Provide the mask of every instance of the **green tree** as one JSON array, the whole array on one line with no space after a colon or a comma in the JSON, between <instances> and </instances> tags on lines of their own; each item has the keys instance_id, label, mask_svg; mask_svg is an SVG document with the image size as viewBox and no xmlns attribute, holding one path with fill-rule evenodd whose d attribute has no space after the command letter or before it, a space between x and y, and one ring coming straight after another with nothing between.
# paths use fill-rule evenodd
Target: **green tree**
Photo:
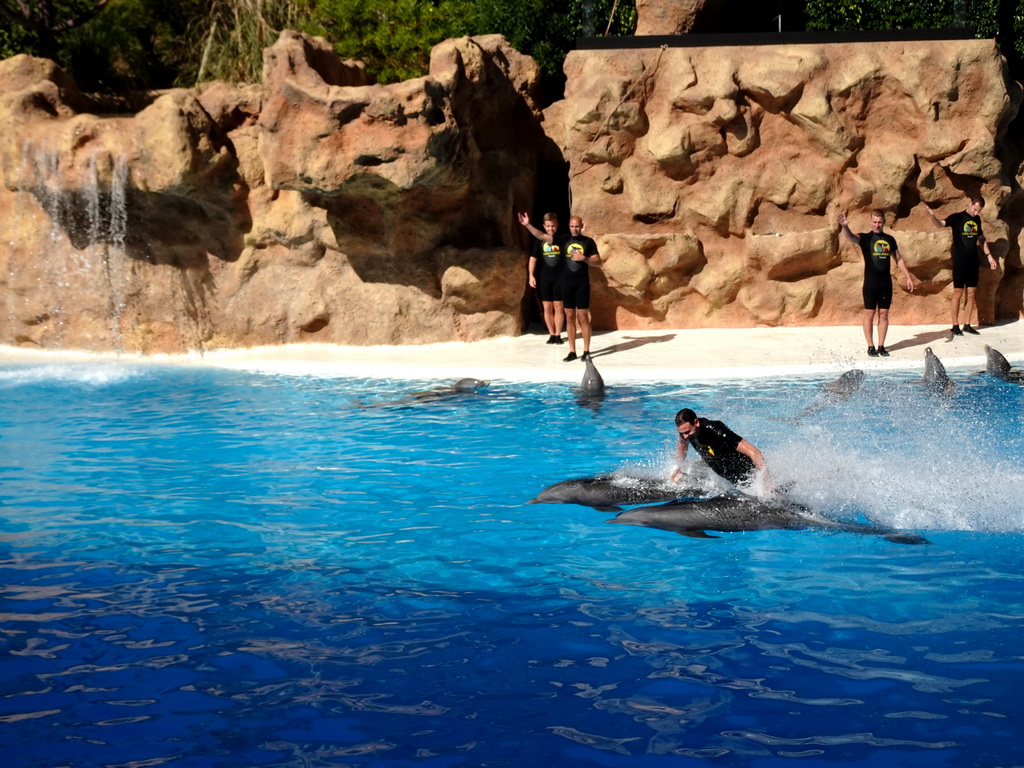
<instances>
[{"instance_id":1,"label":"green tree","mask_svg":"<svg viewBox=\"0 0 1024 768\"><path fill-rule=\"evenodd\" d=\"M8 58L19 53L31 52L35 51L31 35L26 29L13 23L6 16L0 16L0 59Z\"/></svg>"},{"instance_id":2,"label":"green tree","mask_svg":"<svg viewBox=\"0 0 1024 768\"><path fill-rule=\"evenodd\" d=\"M110 0L0 0L0 16L19 28L26 35L21 40L22 44L29 43L39 55L52 59L56 58L58 47L58 38L72 30L80 27L100 13Z\"/></svg>"},{"instance_id":3,"label":"green tree","mask_svg":"<svg viewBox=\"0 0 1024 768\"><path fill-rule=\"evenodd\" d=\"M189 29L190 20L201 13L206 4L196 0L111 0L100 19L72 31L62 39L56 60L73 75L84 91L113 93L169 87L175 84L183 67L188 63L186 52L182 43Z\"/></svg>"},{"instance_id":4,"label":"green tree","mask_svg":"<svg viewBox=\"0 0 1024 768\"><path fill-rule=\"evenodd\" d=\"M424 75L428 70L430 49L442 40L474 34L478 31L474 22L474 0L358 0L315 0L311 18L301 25L304 31L325 37L343 58L356 58L365 61L369 75L382 84Z\"/></svg>"},{"instance_id":5,"label":"green tree","mask_svg":"<svg viewBox=\"0 0 1024 768\"><path fill-rule=\"evenodd\" d=\"M606 31L611 35L631 35L636 25L635 0L476 0L478 32L493 32L503 34L516 49L533 57L547 75L560 75L565 56L575 47L577 38L603 35Z\"/></svg>"},{"instance_id":6,"label":"green tree","mask_svg":"<svg viewBox=\"0 0 1024 768\"><path fill-rule=\"evenodd\" d=\"M994 37L998 28L997 15L1000 0L934 0L928 3L912 2L905 0L807 0L806 9L808 30L893 30L916 29L969 29L979 37Z\"/></svg>"}]
</instances>

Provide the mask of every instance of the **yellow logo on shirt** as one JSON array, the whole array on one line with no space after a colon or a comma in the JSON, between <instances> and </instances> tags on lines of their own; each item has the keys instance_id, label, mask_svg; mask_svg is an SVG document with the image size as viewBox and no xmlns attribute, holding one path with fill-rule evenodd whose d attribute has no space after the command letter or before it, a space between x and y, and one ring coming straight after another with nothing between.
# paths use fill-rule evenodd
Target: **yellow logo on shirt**
<instances>
[{"instance_id":1,"label":"yellow logo on shirt","mask_svg":"<svg viewBox=\"0 0 1024 768\"><path fill-rule=\"evenodd\" d=\"M576 254L583 255L584 253L584 249L582 245L578 243L570 243L567 247L567 252L566 254L569 258L573 258Z\"/></svg>"},{"instance_id":2,"label":"yellow logo on shirt","mask_svg":"<svg viewBox=\"0 0 1024 768\"><path fill-rule=\"evenodd\" d=\"M550 254L557 255L560 253L560 249L558 245L544 242L542 245L542 252L545 254Z\"/></svg>"},{"instance_id":3,"label":"yellow logo on shirt","mask_svg":"<svg viewBox=\"0 0 1024 768\"><path fill-rule=\"evenodd\" d=\"M877 256L888 256L890 253L890 246L887 240L875 240L873 247L873 253Z\"/></svg>"},{"instance_id":4,"label":"yellow logo on shirt","mask_svg":"<svg viewBox=\"0 0 1024 768\"><path fill-rule=\"evenodd\" d=\"M978 227L977 222L970 220L964 222L962 232L963 236L973 238L978 236Z\"/></svg>"}]
</instances>

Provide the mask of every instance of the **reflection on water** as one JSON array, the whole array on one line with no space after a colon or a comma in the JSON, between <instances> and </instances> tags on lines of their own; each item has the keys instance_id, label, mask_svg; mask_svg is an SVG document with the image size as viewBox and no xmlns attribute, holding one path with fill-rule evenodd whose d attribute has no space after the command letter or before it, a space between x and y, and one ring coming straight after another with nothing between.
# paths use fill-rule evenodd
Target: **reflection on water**
<instances>
[{"instance_id":1,"label":"reflection on water","mask_svg":"<svg viewBox=\"0 0 1024 768\"><path fill-rule=\"evenodd\" d=\"M480 396L406 404L403 395L425 389L424 382L358 381L84 364L0 368L2 463L0 471L1 744L12 765L630 765L739 765L799 758L803 765L1010 765L1016 754L1022 611L1023 387L977 375L956 376L956 396L943 402L898 377L867 377L851 398L820 403L822 381L609 388L599 410L581 409L570 386L494 384ZM933 544L908 548L873 536L776 531L729 534L711 541L604 523L610 515L586 507L525 504L552 482L631 466L661 472L674 450L673 414L684 405L725 422L765 451L775 476L804 503L836 517L921 531Z\"/></svg>"}]
</instances>

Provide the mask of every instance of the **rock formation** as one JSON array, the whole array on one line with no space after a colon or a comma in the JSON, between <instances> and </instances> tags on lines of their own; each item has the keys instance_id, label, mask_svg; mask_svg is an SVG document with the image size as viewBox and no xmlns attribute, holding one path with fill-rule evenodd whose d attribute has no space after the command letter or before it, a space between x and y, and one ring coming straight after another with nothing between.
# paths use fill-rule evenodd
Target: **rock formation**
<instances>
[{"instance_id":1,"label":"rock formation","mask_svg":"<svg viewBox=\"0 0 1024 768\"><path fill-rule=\"evenodd\" d=\"M5 305L0 342L24 345L157 351L311 341L347 344L386 344L475 339L521 332L526 265L513 212L532 197L537 154L544 141L533 96L539 73L533 60L512 50L499 35L448 41L434 48L429 76L389 86L369 85L359 62L341 63L325 41L287 32L266 53L262 85L166 91L135 115L103 116L51 62L20 56L0 63L0 119L8 129L0 142L0 215L12 228L0 247L0 279Z\"/></svg>"},{"instance_id":2,"label":"rock formation","mask_svg":"<svg viewBox=\"0 0 1024 768\"><path fill-rule=\"evenodd\" d=\"M0 344L152 352L314 341L344 344L386 344L475 339L521 333L532 297L525 285L525 241L514 212L531 209L538 165L560 150L568 162L573 205L600 246L605 264L593 274L595 329L671 328L858 323L862 257L838 237L837 214L848 210L855 230L867 230L870 209L881 206L921 287L913 296L898 288L893 308L896 323L946 323L950 290L949 237L925 216L925 204L947 214L962 209L966 193L986 196L985 229L1002 266L983 275L978 297L982 321L1020 316L1024 281L1020 260L1019 185L1005 153L1005 132L1019 105L992 40L573 51L566 60L566 97L541 113L535 100L538 67L497 35L448 41L434 48L429 76L388 86L369 84L360 62L341 62L325 41L287 32L266 52L263 83L158 92L134 114L107 114L52 63L22 55L0 63L0 217L9 227L0 244ZM707 3L693 0L670 21L683 30ZM670 22L655 2L640 5L650 27Z\"/></svg>"},{"instance_id":3,"label":"rock formation","mask_svg":"<svg viewBox=\"0 0 1024 768\"><path fill-rule=\"evenodd\" d=\"M858 250L838 237L837 215L848 210L854 231L868 231L870 209L881 208L889 213L888 227L922 286L912 297L899 288L893 303L897 323L945 323L948 317L950 232L936 228L925 212L926 204L945 214L963 209L966 194L981 192L988 202L982 217L995 254L1006 259L998 272L983 274L978 296L982 320L1019 316L1021 309L1020 227L1001 215L1018 185L1000 162L999 149L1018 106L1018 88L1008 92L1002 60L992 40L572 51L566 61L567 97L546 110L545 126L569 160L574 210L595 234L606 264L593 297L595 326L627 329L769 325L848 324L859 318L862 260Z\"/></svg>"}]
</instances>

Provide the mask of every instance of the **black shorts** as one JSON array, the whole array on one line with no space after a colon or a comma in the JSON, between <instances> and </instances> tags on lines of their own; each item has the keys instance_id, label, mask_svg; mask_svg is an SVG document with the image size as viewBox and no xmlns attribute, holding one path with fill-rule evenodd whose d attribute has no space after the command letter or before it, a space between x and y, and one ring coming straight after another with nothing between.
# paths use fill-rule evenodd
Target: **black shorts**
<instances>
[{"instance_id":1,"label":"black shorts","mask_svg":"<svg viewBox=\"0 0 1024 768\"><path fill-rule=\"evenodd\" d=\"M548 270L539 270L535 275L539 297L542 302L562 302L562 294L561 277L559 273Z\"/></svg>"},{"instance_id":2,"label":"black shorts","mask_svg":"<svg viewBox=\"0 0 1024 768\"><path fill-rule=\"evenodd\" d=\"M962 259L954 258L952 264L953 287L958 289L967 288L976 288L978 284L980 271L980 264L978 259L969 257Z\"/></svg>"},{"instance_id":3,"label":"black shorts","mask_svg":"<svg viewBox=\"0 0 1024 768\"><path fill-rule=\"evenodd\" d=\"M893 291L892 282L890 278L883 279L871 279L869 278L865 280L863 288L863 298L865 310L870 310L881 309L888 310L891 306Z\"/></svg>"},{"instance_id":4,"label":"black shorts","mask_svg":"<svg viewBox=\"0 0 1024 768\"><path fill-rule=\"evenodd\" d=\"M562 285L562 299L565 309L584 310L588 310L590 302L590 285L589 280L583 281L563 280Z\"/></svg>"}]
</instances>

